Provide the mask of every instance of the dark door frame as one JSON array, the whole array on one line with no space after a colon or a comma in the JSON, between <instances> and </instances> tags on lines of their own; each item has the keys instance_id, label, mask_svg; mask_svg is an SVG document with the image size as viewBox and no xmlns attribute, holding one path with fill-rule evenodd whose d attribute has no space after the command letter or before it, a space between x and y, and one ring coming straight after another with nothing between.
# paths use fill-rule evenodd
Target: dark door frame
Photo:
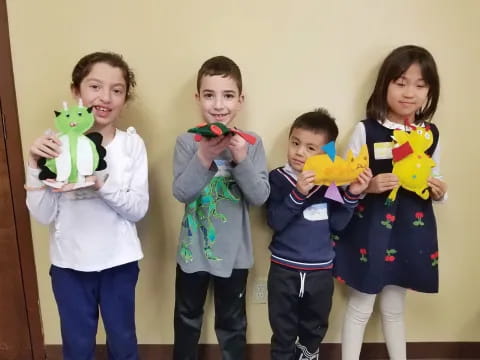
<instances>
[{"instance_id":1,"label":"dark door frame","mask_svg":"<svg viewBox=\"0 0 480 360\"><path fill-rule=\"evenodd\" d=\"M6 149L13 207L15 219L16 232L20 258L21 273L23 284L33 359L38 360L45 359L45 349L41 321L36 273L29 215L25 203L25 191L22 185L25 183L23 159L15 91L8 24L6 0L0 0L0 88L1 124L4 128Z\"/></svg>"}]
</instances>

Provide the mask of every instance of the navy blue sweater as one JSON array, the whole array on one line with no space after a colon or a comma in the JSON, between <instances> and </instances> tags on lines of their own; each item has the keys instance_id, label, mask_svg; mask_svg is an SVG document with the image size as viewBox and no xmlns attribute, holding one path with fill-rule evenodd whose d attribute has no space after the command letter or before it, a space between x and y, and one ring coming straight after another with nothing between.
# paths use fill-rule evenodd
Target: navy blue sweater
<instances>
[{"instance_id":1,"label":"navy blue sweater","mask_svg":"<svg viewBox=\"0 0 480 360\"><path fill-rule=\"evenodd\" d=\"M358 202L356 198L343 194L344 204L325 198L326 186L315 186L306 197L296 190L296 179L285 171L283 166L270 172L269 177L271 192L267 202L268 216L268 224L275 231L269 248L272 254L271 261L288 267L303 270L311 270L328 269L332 267L333 261L335 255L330 237L332 229L336 231L342 230L348 223Z\"/></svg>"}]
</instances>

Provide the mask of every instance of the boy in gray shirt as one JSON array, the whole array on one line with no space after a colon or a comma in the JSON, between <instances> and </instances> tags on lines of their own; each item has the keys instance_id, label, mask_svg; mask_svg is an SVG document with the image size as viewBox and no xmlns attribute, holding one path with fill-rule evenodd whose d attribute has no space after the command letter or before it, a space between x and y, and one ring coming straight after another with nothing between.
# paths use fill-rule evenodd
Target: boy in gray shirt
<instances>
[{"instance_id":1,"label":"boy in gray shirt","mask_svg":"<svg viewBox=\"0 0 480 360\"><path fill-rule=\"evenodd\" d=\"M184 133L178 137L175 145L173 193L176 199L185 204L185 213L182 221L177 258L176 288L174 322L174 360L197 360L197 346L201 329L204 303L209 283L213 280L215 309L215 328L223 359L240 360L245 358L246 332L245 292L248 270L253 264L253 256L248 209L250 205L262 205L267 199L270 191L265 155L261 139L256 134L250 133L255 139L255 144L250 144L238 134L196 139L193 133ZM209 124L219 122L227 126L234 120L244 101L240 69L230 58L218 56L205 61L198 73L196 98L203 120Z\"/></svg>"}]
</instances>

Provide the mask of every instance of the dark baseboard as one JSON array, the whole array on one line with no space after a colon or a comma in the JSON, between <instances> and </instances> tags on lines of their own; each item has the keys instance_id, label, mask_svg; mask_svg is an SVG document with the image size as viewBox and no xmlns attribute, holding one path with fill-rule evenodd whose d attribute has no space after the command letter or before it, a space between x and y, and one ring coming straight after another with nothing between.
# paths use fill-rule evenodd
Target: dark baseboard
<instances>
[{"instance_id":1,"label":"dark baseboard","mask_svg":"<svg viewBox=\"0 0 480 360\"><path fill-rule=\"evenodd\" d=\"M416 342L407 344L408 359L480 359L480 342ZM139 347L140 356L141 360L170 360L172 357L172 345L141 344ZM367 343L363 345L362 351L361 360L380 359L388 359L388 354L384 343ZM266 360L270 359L269 344L249 344L247 347L247 360ZM221 360L218 345L212 344L204 344L199 346L199 359L204 360ZM322 359L335 360L340 360L341 356L340 344L334 343L321 344L321 349ZM60 345L46 345L47 360L62 360ZM106 349L104 345L98 345L96 360L107 360Z\"/></svg>"}]
</instances>

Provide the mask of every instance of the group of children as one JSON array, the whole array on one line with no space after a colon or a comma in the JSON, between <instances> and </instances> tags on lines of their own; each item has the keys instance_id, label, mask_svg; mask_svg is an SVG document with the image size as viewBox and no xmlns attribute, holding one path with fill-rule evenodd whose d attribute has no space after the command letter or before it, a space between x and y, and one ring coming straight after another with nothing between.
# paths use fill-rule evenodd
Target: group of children
<instances>
[{"instance_id":1,"label":"group of children","mask_svg":"<svg viewBox=\"0 0 480 360\"><path fill-rule=\"evenodd\" d=\"M271 359L320 359L319 346L327 330L333 291L333 277L348 285L350 291L342 334L342 360L359 359L365 329L378 293L387 348L392 359L406 359L403 313L406 288L428 293L438 291L438 248L432 202L444 199L447 185L440 179L438 130L430 121L435 112L439 95L439 80L435 63L430 53L419 46L402 46L392 51L382 64L374 90L367 104L367 119L357 124L349 146L356 154L364 143L368 147L370 168L364 170L353 183L341 189L343 203L333 201L326 196L326 187L314 184L315 174L302 168L309 157L323 153L322 147L338 137L338 128L332 116L324 108L299 115L290 128L286 164L268 173L262 140L257 134L247 133L256 140L248 142L239 134L199 138L187 132L177 137L174 153L173 196L185 205L178 246L175 291L173 359L196 360L206 295L210 282L214 287L215 328L223 360L245 359L247 325L245 295L248 271L254 264L248 206L266 204L268 225L273 229L268 287L269 320L272 330ZM59 156L61 143L56 134L48 133L38 138L30 148L27 172L27 204L33 217L50 226L51 281L60 316L64 360L93 359L99 311L105 325L109 359L138 359L135 325L135 288L139 273L138 262L143 256L135 225L146 213L149 203L147 157L144 142L132 127L124 132L116 128L116 122L136 83L134 75L121 56L113 53L93 53L82 58L73 70L71 88L74 97L93 109L95 124L91 130L102 134L107 169L95 174L95 184L89 188L71 191L70 187L53 190L39 180L39 159ZM392 173L391 138L394 129L413 130L413 126L433 129L434 143L427 151L437 164L429 181L431 198L425 200L401 188L393 207L384 206L388 192L398 185L398 177ZM230 58L219 56L206 60L198 72L196 98L203 122L231 125L244 101L240 69Z\"/></svg>"}]
</instances>

